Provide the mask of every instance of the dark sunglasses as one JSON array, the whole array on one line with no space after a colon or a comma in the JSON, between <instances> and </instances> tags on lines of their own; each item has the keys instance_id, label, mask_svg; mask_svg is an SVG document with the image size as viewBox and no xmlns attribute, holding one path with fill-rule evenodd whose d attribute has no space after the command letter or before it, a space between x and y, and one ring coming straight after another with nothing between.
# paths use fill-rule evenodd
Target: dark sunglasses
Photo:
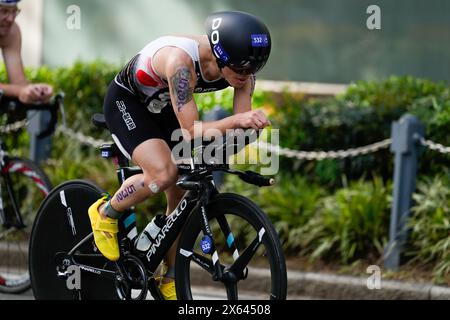
<instances>
[{"instance_id":1,"label":"dark sunglasses","mask_svg":"<svg viewBox=\"0 0 450 320\"><path fill-rule=\"evenodd\" d=\"M250 75L254 73L255 72L251 69L253 68L241 68L232 66L228 66L231 70L240 75Z\"/></svg>"}]
</instances>

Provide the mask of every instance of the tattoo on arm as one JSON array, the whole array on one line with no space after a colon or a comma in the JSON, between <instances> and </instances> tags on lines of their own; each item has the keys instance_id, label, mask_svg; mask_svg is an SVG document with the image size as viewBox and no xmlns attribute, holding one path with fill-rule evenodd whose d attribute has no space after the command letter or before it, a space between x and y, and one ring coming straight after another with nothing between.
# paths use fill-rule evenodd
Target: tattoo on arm
<instances>
[{"instance_id":1,"label":"tattoo on arm","mask_svg":"<svg viewBox=\"0 0 450 320\"><path fill-rule=\"evenodd\" d=\"M170 79L172 86L172 90L173 96L175 100L174 102L179 112L181 112L183 107L193 99L194 88L190 88L191 73L188 67L182 67L177 70L175 75Z\"/></svg>"},{"instance_id":2,"label":"tattoo on arm","mask_svg":"<svg viewBox=\"0 0 450 320\"><path fill-rule=\"evenodd\" d=\"M253 97L254 95L256 83L256 79L255 75L251 75L250 79L251 83L251 87L250 96Z\"/></svg>"}]
</instances>

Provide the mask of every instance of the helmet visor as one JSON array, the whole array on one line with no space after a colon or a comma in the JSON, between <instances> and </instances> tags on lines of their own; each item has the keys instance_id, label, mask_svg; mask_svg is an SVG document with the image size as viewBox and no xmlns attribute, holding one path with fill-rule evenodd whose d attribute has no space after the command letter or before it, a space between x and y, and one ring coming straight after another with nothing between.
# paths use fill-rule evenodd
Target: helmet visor
<instances>
[{"instance_id":1,"label":"helmet visor","mask_svg":"<svg viewBox=\"0 0 450 320\"><path fill-rule=\"evenodd\" d=\"M256 63L244 65L237 65L232 63L224 64L228 67L233 71L241 75L246 75L255 74L262 69L262 68L265 64L265 62L259 62L261 63Z\"/></svg>"},{"instance_id":2,"label":"helmet visor","mask_svg":"<svg viewBox=\"0 0 450 320\"><path fill-rule=\"evenodd\" d=\"M237 67L230 65L227 66L234 72L240 75L248 75L253 74L256 72L250 67Z\"/></svg>"}]
</instances>

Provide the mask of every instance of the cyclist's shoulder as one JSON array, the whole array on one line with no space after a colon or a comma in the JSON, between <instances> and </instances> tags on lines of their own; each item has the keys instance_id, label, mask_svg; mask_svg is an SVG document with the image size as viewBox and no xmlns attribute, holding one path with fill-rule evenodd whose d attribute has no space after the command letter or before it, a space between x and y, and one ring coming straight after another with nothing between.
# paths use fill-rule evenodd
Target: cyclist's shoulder
<instances>
[{"instance_id":1,"label":"cyclist's shoulder","mask_svg":"<svg viewBox=\"0 0 450 320\"><path fill-rule=\"evenodd\" d=\"M167 35L155 39L147 44L140 52L141 54L149 56L153 58L156 56L169 56L174 58L172 59L179 59L183 62L189 62L193 59L198 55L198 48L199 44L195 36L191 35Z\"/></svg>"},{"instance_id":2,"label":"cyclist's shoulder","mask_svg":"<svg viewBox=\"0 0 450 320\"><path fill-rule=\"evenodd\" d=\"M191 72L195 73L195 65L191 55L186 51L181 48L172 46L166 46L160 49L154 57L153 62L157 69L161 70L163 69L167 71L166 73L170 73L182 68L189 70Z\"/></svg>"},{"instance_id":3,"label":"cyclist's shoulder","mask_svg":"<svg viewBox=\"0 0 450 320\"><path fill-rule=\"evenodd\" d=\"M173 68L186 67L190 69L194 69L194 63L190 55L186 52L179 48L171 47L169 47L167 53L167 57L166 61L169 68Z\"/></svg>"}]
</instances>

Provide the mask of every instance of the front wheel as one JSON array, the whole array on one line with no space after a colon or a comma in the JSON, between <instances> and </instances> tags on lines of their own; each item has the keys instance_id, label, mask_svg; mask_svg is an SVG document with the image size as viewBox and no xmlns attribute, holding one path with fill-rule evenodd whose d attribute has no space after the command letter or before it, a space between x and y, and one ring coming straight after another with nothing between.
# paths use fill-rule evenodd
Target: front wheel
<instances>
[{"instance_id":1,"label":"front wheel","mask_svg":"<svg viewBox=\"0 0 450 320\"><path fill-rule=\"evenodd\" d=\"M30 286L30 281L28 269L28 248L31 230L35 217L40 205L52 189L51 183L45 173L41 170L39 166L29 160L17 158L11 158L6 161L6 165L2 169L2 177L4 178L0 186L1 193L0 198L0 210L2 210L0 228L0 292L17 294L27 290Z\"/></svg>"},{"instance_id":2,"label":"front wheel","mask_svg":"<svg viewBox=\"0 0 450 320\"><path fill-rule=\"evenodd\" d=\"M282 300L286 299L287 285L287 278L285 261L278 235L269 219L260 208L247 198L233 194L218 194L208 205L206 209L208 218L216 248L217 255L210 252L206 254L209 244L202 231L203 222L201 213L193 213L184 227L179 243L176 261L176 290L178 299L186 300L211 298L202 296L211 287L211 292L216 298L233 300L242 299L255 299L260 300L267 299ZM213 279L214 273L214 261L217 257L220 261L222 274L222 279Z\"/></svg>"}]
</instances>

